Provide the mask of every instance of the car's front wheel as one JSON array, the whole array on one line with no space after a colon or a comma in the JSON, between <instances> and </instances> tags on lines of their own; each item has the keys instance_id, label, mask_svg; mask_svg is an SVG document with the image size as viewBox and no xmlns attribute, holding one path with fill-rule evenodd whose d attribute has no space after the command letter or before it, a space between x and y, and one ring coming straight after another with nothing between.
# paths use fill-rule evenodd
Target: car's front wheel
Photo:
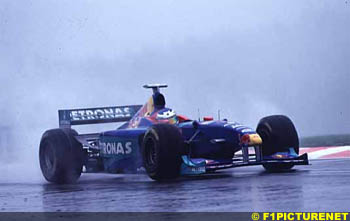
<instances>
[{"instance_id":1,"label":"car's front wheel","mask_svg":"<svg viewBox=\"0 0 350 221\"><path fill-rule=\"evenodd\" d=\"M181 152L183 144L183 140L181 134L179 130L176 126L168 124L156 124L151 126L145 134L142 144L142 153L144 166L150 178L157 180L172 179L176 178L180 175L181 159Z\"/></svg>"},{"instance_id":2,"label":"car's front wheel","mask_svg":"<svg viewBox=\"0 0 350 221\"><path fill-rule=\"evenodd\" d=\"M261 119L257 127L257 132L261 137L263 142L262 145L262 156L269 156L278 152L288 152L290 147L294 149L295 153L299 154L299 141L297 132L293 123L289 118L283 115L273 115ZM271 172L287 170L291 169L294 165L286 163L275 163L273 164L263 164L263 167L268 171L273 171Z\"/></svg>"}]
</instances>

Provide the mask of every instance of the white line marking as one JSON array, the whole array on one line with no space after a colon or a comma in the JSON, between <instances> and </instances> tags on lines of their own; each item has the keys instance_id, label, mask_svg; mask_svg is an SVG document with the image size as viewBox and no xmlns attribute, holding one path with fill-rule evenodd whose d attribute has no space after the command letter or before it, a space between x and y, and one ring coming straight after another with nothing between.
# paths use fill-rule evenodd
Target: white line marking
<instances>
[{"instance_id":1,"label":"white line marking","mask_svg":"<svg viewBox=\"0 0 350 221\"><path fill-rule=\"evenodd\" d=\"M333 154L345 151L349 151L350 150L350 146L344 146L340 147L331 147L323 150L319 150L314 152L308 153L309 159L317 159L326 155Z\"/></svg>"}]
</instances>

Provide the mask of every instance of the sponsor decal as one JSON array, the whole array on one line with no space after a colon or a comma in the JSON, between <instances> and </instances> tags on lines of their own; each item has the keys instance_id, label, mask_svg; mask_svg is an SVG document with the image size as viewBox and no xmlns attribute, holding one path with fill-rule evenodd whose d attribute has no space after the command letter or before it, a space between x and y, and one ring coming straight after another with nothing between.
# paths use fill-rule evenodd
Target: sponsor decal
<instances>
[{"instance_id":1,"label":"sponsor decal","mask_svg":"<svg viewBox=\"0 0 350 221\"><path fill-rule=\"evenodd\" d=\"M127 155L132 153L132 142L100 142L100 146L103 148L101 150L102 154L107 155Z\"/></svg>"},{"instance_id":2,"label":"sponsor decal","mask_svg":"<svg viewBox=\"0 0 350 221\"><path fill-rule=\"evenodd\" d=\"M207 168L212 169L217 169L231 167L234 165L232 164L223 164L221 165L211 165L207 166Z\"/></svg>"},{"instance_id":3,"label":"sponsor decal","mask_svg":"<svg viewBox=\"0 0 350 221\"><path fill-rule=\"evenodd\" d=\"M246 128L240 131L243 133L254 132L254 130L250 128Z\"/></svg>"},{"instance_id":4,"label":"sponsor decal","mask_svg":"<svg viewBox=\"0 0 350 221\"><path fill-rule=\"evenodd\" d=\"M109 119L131 117L131 111L130 107L118 107L114 108L104 108L92 109L76 110L72 110L70 113L70 117L72 121L87 120L88 120Z\"/></svg>"},{"instance_id":5,"label":"sponsor decal","mask_svg":"<svg viewBox=\"0 0 350 221\"><path fill-rule=\"evenodd\" d=\"M244 126L236 122L230 122L226 124L225 123L224 127L228 127L228 126L233 128L234 129L239 128L237 127L242 127Z\"/></svg>"},{"instance_id":6,"label":"sponsor decal","mask_svg":"<svg viewBox=\"0 0 350 221\"><path fill-rule=\"evenodd\" d=\"M190 167L190 171L192 172L196 172L194 173L199 172L204 173L205 171L205 167Z\"/></svg>"},{"instance_id":7,"label":"sponsor decal","mask_svg":"<svg viewBox=\"0 0 350 221\"><path fill-rule=\"evenodd\" d=\"M254 130L239 123L235 122L231 122L226 124L225 123L224 127L231 127L231 128L241 132L242 133L256 132Z\"/></svg>"}]
</instances>

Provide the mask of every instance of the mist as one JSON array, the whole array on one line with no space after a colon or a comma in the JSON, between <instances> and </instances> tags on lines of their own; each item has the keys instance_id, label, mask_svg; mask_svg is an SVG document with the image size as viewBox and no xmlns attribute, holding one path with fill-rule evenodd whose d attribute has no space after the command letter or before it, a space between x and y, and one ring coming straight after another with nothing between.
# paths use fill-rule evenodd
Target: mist
<instances>
[{"instance_id":1,"label":"mist","mask_svg":"<svg viewBox=\"0 0 350 221\"><path fill-rule=\"evenodd\" d=\"M197 119L199 108L201 116L211 115L217 118L217 111L221 110L221 117L248 125L254 128L262 117L274 114L286 114L293 120L300 136L349 133L350 129L349 97L350 69L350 4L345 1L279 1L275 0L223 1L84 1L34 1L2 0L0 7L0 109L0 127L14 135L2 148L0 159L9 159L8 154L12 154L13 163L20 163L22 169L34 171L30 175L39 175L38 147L42 133L47 129L58 127L57 109L116 105L143 104L151 94L140 86L147 83L168 83L170 88L164 90L168 105L178 113ZM106 129L114 128L116 125L107 125ZM0 167L6 166L0 162Z\"/></svg>"}]
</instances>

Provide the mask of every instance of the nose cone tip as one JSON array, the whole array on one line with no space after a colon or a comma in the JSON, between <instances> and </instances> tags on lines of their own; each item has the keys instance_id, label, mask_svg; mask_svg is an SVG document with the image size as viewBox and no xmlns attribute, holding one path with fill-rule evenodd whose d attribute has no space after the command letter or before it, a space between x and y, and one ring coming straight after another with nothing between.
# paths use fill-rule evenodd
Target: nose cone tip
<instances>
[{"instance_id":1,"label":"nose cone tip","mask_svg":"<svg viewBox=\"0 0 350 221\"><path fill-rule=\"evenodd\" d=\"M250 134L249 137L250 138L249 141L249 145L258 145L262 144L262 140L259 134Z\"/></svg>"}]
</instances>

